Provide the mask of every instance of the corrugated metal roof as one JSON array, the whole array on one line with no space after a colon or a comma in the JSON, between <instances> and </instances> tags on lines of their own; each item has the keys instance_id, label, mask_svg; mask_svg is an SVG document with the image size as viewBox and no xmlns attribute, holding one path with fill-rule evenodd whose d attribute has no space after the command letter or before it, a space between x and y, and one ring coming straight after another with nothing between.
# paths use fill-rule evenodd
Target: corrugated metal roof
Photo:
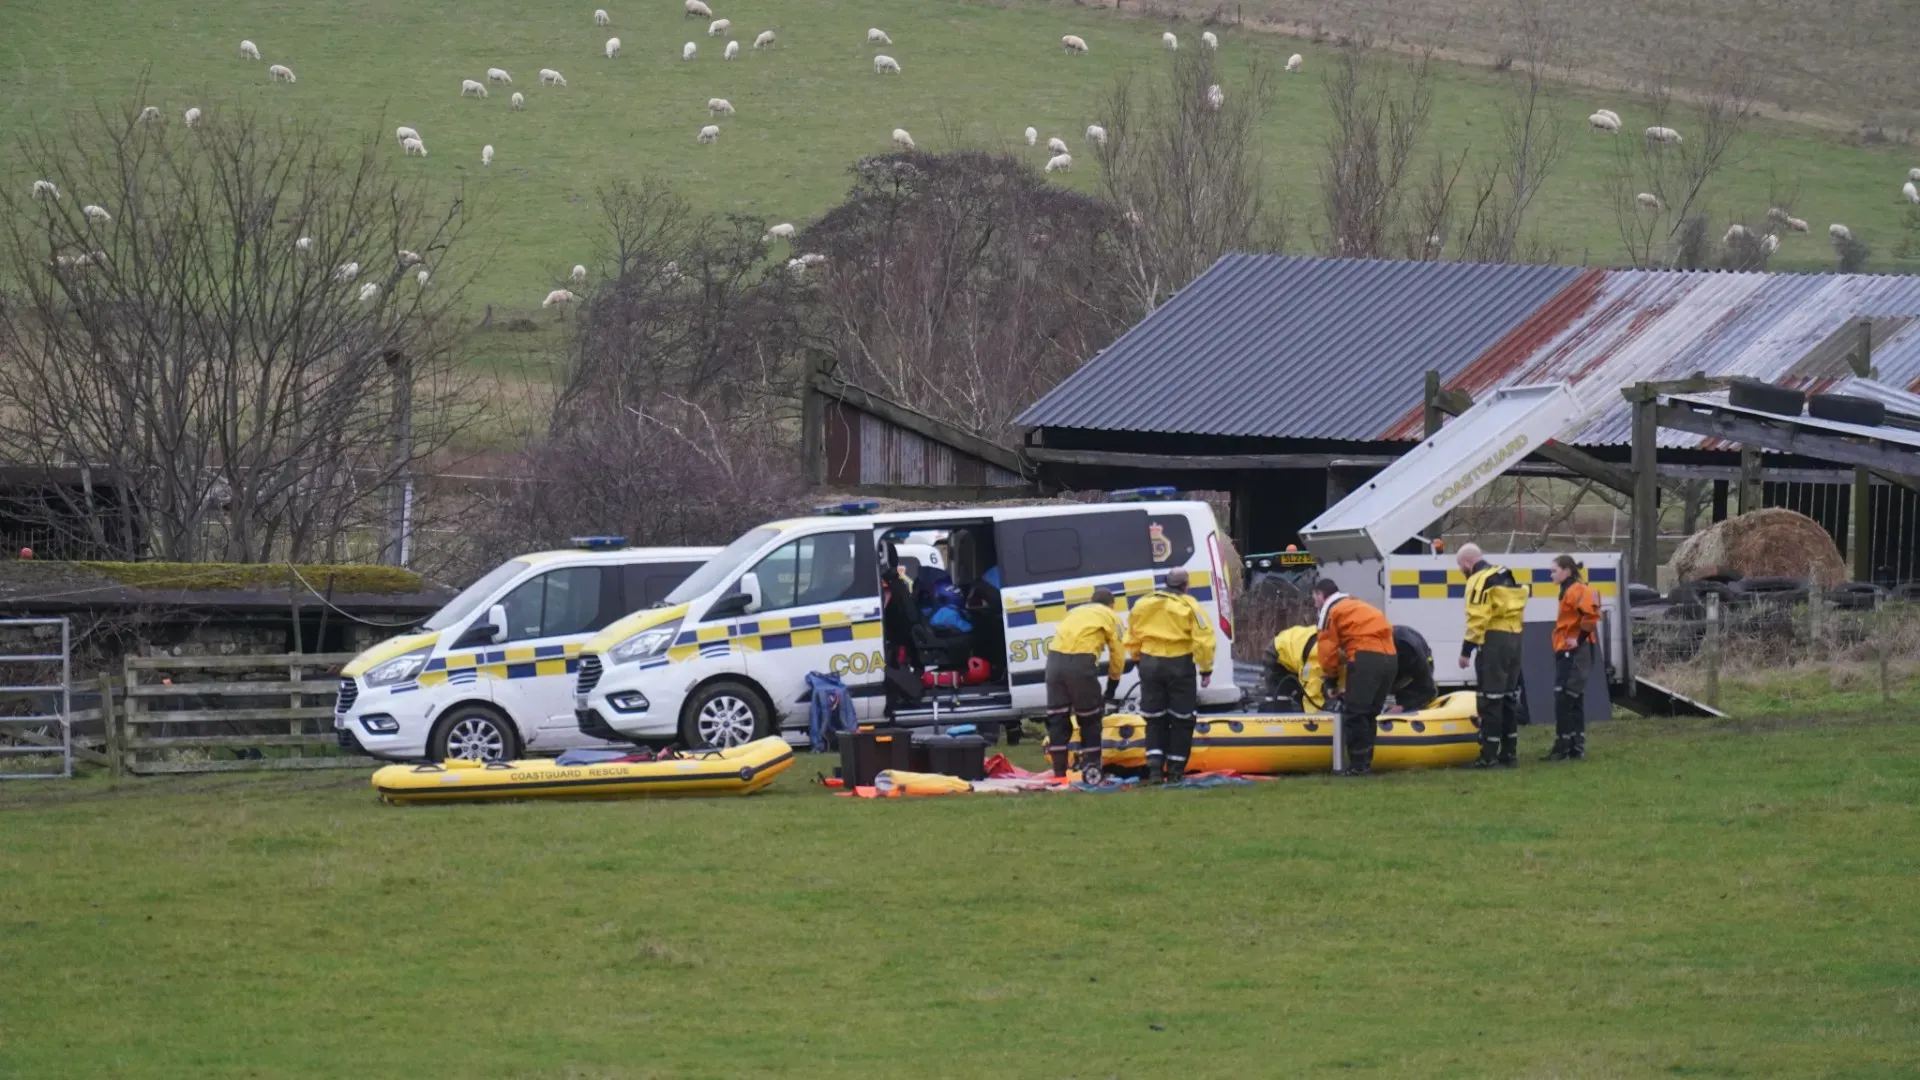
<instances>
[{"instance_id":1,"label":"corrugated metal roof","mask_svg":"<svg viewBox=\"0 0 1920 1080\"><path fill-rule=\"evenodd\" d=\"M1021 425L1212 435L1371 440L1422 399L1422 376L1429 368L1456 374L1585 272L1571 267L1332 259L1294 256L1228 255L1018 417Z\"/></svg>"}]
</instances>

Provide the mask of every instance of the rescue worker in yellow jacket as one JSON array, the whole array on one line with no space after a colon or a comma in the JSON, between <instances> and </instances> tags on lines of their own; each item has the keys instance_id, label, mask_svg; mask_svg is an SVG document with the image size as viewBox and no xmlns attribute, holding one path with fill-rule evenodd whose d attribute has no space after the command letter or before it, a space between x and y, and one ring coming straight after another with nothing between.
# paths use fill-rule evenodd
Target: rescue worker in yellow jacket
<instances>
[{"instance_id":1,"label":"rescue worker in yellow jacket","mask_svg":"<svg viewBox=\"0 0 1920 1080\"><path fill-rule=\"evenodd\" d=\"M1318 712L1324 708L1326 701L1325 678L1317 659L1315 626L1302 625L1287 628L1274 637L1272 655L1267 659L1264 684L1261 695L1263 708L1289 712Z\"/></svg>"},{"instance_id":2,"label":"rescue worker in yellow jacket","mask_svg":"<svg viewBox=\"0 0 1920 1080\"><path fill-rule=\"evenodd\" d=\"M1600 607L1597 593L1584 581L1584 569L1571 555L1557 555L1550 573L1561 591L1552 642L1556 659L1555 689L1556 739L1546 761L1585 759L1585 693L1597 653Z\"/></svg>"},{"instance_id":3,"label":"rescue worker in yellow jacket","mask_svg":"<svg viewBox=\"0 0 1920 1080\"><path fill-rule=\"evenodd\" d=\"M1522 619L1530 592L1509 569L1486 562L1478 545L1468 542L1457 553L1457 563L1467 578L1465 592L1467 627L1458 664L1462 669L1474 663L1481 729L1480 767L1517 766Z\"/></svg>"},{"instance_id":4,"label":"rescue worker in yellow jacket","mask_svg":"<svg viewBox=\"0 0 1920 1080\"><path fill-rule=\"evenodd\" d=\"M1103 587L1094 589L1089 602L1073 608L1057 625L1049 645L1045 671L1047 698L1047 753L1055 778L1067 776L1072 729L1077 723L1081 749L1078 766L1086 782L1099 783L1106 698L1111 696L1124 669L1125 654L1111 590ZM1099 660L1103 650L1107 656L1107 693L1103 696L1099 682Z\"/></svg>"},{"instance_id":5,"label":"rescue worker in yellow jacket","mask_svg":"<svg viewBox=\"0 0 1920 1080\"><path fill-rule=\"evenodd\" d=\"M1342 776L1363 776L1371 772L1377 721L1394 684L1400 664L1392 627L1380 610L1341 592L1334 580L1322 578L1313 588L1318 606L1317 662L1323 671L1341 679L1338 706L1345 759Z\"/></svg>"},{"instance_id":6,"label":"rescue worker in yellow jacket","mask_svg":"<svg viewBox=\"0 0 1920 1080\"><path fill-rule=\"evenodd\" d=\"M1210 684L1215 648L1214 630L1203 607L1186 593L1190 577L1183 567L1168 571L1165 586L1133 604L1124 645L1129 655L1138 661L1141 713L1146 722L1148 783L1177 782L1182 778L1190 753L1198 703L1198 688Z\"/></svg>"}]
</instances>

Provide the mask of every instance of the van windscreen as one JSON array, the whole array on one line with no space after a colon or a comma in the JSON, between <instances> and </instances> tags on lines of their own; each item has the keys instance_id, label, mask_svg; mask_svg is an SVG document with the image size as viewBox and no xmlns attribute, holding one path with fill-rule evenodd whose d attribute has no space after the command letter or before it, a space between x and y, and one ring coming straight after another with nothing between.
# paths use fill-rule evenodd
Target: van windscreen
<instances>
[{"instance_id":1,"label":"van windscreen","mask_svg":"<svg viewBox=\"0 0 1920 1080\"><path fill-rule=\"evenodd\" d=\"M655 606L670 606L699 598L737 572L748 559L757 553L766 543L779 535L779 530L761 526L742 535L713 557L671 592Z\"/></svg>"}]
</instances>

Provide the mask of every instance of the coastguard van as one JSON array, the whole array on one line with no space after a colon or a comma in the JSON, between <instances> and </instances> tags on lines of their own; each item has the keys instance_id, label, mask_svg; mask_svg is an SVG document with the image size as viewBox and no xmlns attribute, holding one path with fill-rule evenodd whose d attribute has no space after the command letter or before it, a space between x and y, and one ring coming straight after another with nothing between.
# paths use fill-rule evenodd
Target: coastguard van
<instances>
[{"instance_id":1,"label":"coastguard van","mask_svg":"<svg viewBox=\"0 0 1920 1080\"><path fill-rule=\"evenodd\" d=\"M468 587L426 621L420 632L391 639L361 653L343 668L334 721L340 746L379 758L401 760L463 758L489 761L605 743L583 734L573 715L572 697L579 650L589 638L627 614L657 604L721 549L708 547L628 548L622 538L577 538L575 549L528 554L505 562Z\"/></svg>"},{"instance_id":2,"label":"coastguard van","mask_svg":"<svg viewBox=\"0 0 1920 1080\"><path fill-rule=\"evenodd\" d=\"M1203 502L1153 501L1171 489L1114 493L1115 502L878 513L870 502L824 507L814 516L769 523L741 536L673 591L662 606L615 622L582 648L574 703L581 732L598 738L730 747L773 733L803 732L808 724L810 672L838 674L850 688L860 719L911 724L971 722L991 726L1045 713L1044 669L1052 626L1100 585L1111 589L1121 612L1159 586L1175 566L1189 570L1190 594L1204 606L1219 635L1213 683L1201 692L1203 706L1218 709L1238 703L1231 659L1230 545ZM945 541L941 567L922 564L910 574L899 549L907 542L931 547L928 536ZM1138 683L1130 669L1121 689L1130 695Z\"/></svg>"}]
</instances>

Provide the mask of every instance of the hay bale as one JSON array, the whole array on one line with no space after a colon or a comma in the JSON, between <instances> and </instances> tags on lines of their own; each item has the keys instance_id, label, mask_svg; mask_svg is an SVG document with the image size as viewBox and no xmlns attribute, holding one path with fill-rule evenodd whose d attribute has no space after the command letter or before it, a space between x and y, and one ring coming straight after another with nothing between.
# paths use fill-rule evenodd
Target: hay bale
<instances>
[{"instance_id":1,"label":"hay bale","mask_svg":"<svg viewBox=\"0 0 1920 1080\"><path fill-rule=\"evenodd\" d=\"M1677 583L1721 574L1736 574L1743 577L1787 577L1806 580L1810 572L1821 588L1830 588L1849 580L1848 566L1830 535L1816 522L1807 516L1781 508L1767 508L1724 520L1688 537L1675 552L1671 563Z\"/></svg>"}]
</instances>

